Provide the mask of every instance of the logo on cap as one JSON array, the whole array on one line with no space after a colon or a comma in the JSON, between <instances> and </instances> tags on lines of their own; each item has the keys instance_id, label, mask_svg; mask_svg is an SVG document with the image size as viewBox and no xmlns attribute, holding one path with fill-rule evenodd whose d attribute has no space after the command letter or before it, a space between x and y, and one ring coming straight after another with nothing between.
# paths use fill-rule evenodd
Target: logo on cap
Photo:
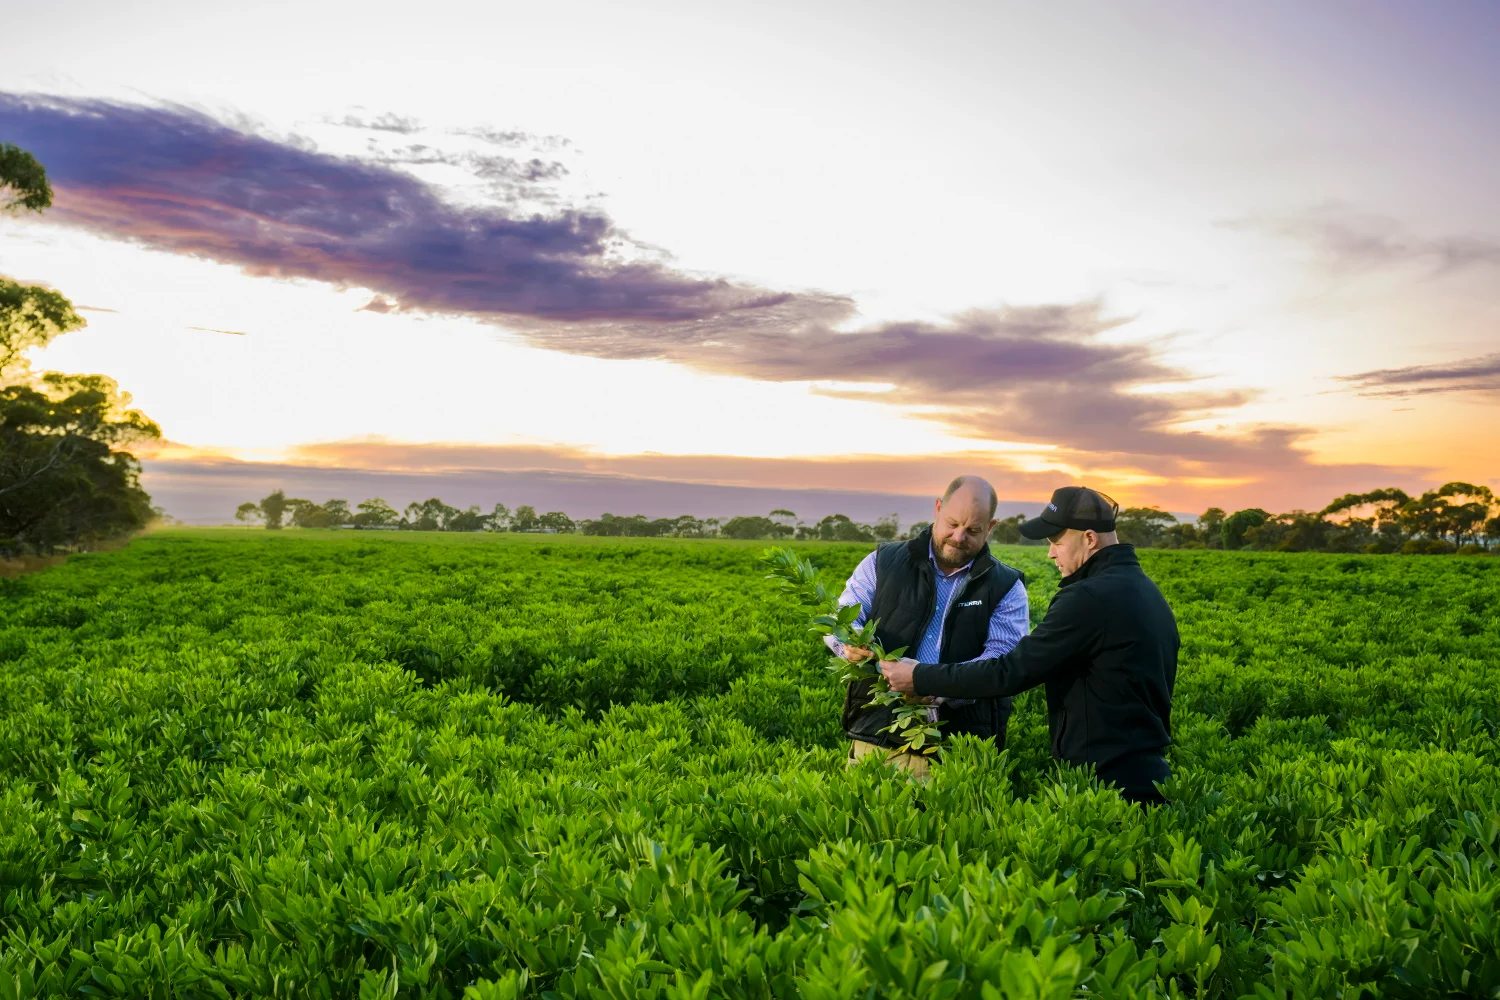
<instances>
[{"instance_id":1,"label":"logo on cap","mask_svg":"<svg viewBox=\"0 0 1500 1000\"><path fill-rule=\"evenodd\" d=\"M1049 510L1056 511L1058 510L1057 506L1053 503L1049 502L1048 507Z\"/></svg>"}]
</instances>

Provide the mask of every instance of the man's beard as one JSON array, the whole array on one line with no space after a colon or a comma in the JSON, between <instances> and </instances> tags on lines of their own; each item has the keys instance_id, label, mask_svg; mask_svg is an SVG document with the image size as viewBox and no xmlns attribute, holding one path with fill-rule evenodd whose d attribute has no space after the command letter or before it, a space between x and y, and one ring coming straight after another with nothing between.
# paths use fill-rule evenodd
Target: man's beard
<instances>
[{"instance_id":1,"label":"man's beard","mask_svg":"<svg viewBox=\"0 0 1500 1000\"><path fill-rule=\"evenodd\" d=\"M956 568L972 560L973 556L959 544L947 540L938 545L937 553L940 561L946 564L951 568Z\"/></svg>"}]
</instances>

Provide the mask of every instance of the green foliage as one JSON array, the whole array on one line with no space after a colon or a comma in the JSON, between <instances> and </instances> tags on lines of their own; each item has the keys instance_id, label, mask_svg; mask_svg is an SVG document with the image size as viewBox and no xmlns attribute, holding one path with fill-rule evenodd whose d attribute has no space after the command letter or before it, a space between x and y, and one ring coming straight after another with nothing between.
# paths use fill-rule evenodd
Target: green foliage
<instances>
[{"instance_id":1,"label":"green foliage","mask_svg":"<svg viewBox=\"0 0 1500 1000\"><path fill-rule=\"evenodd\" d=\"M1005 518L997 519L989 535L989 540L993 543L998 544L1015 545L1022 544L1024 540L1018 528L1027 520L1026 515L1018 514Z\"/></svg>"},{"instance_id":2,"label":"green foliage","mask_svg":"<svg viewBox=\"0 0 1500 1000\"><path fill-rule=\"evenodd\" d=\"M0 143L0 212L43 211L52 205L52 192L43 167L28 151L9 143Z\"/></svg>"},{"instance_id":3,"label":"green foliage","mask_svg":"<svg viewBox=\"0 0 1500 1000\"><path fill-rule=\"evenodd\" d=\"M1117 530L1120 540L1140 547L1156 547L1161 544L1169 527L1176 524L1176 519L1172 514L1155 507L1134 507L1121 510L1117 517Z\"/></svg>"},{"instance_id":4,"label":"green foliage","mask_svg":"<svg viewBox=\"0 0 1500 1000\"><path fill-rule=\"evenodd\" d=\"M879 667L879 662L899 659L906 651L905 647L887 651L877 638L878 620L872 618L856 628L855 622L862 610L858 603L840 607L836 595L819 582L814 565L788 549L773 546L763 557L771 578L790 588L811 611L809 630L817 634L830 636L847 647L868 650L872 656L857 663L836 655L830 656L828 666L845 685L871 681L871 698L866 707L887 707L893 712L894 722L883 730L901 736L903 748L908 752L934 756L941 751L941 722L930 720L926 705L892 690Z\"/></svg>"},{"instance_id":5,"label":"green foliage","mask_svg":"<svg viewBox=\"0 0 1500 1000\"><path fill-rule=\"evenodd\" d=\"M1192 547L1193 533L1204 541L1213 521L1222 524L1218 532L1225 548L1248 548L1261 551L1358 553L1451 554L1461 550L1483 554L1500 538L1500 530L1490 530L1497 520L1492 514L1500 505L1490 487L1455 480L1414 498L1395 486L1339 497L1317 512L1296 510L1274 516L1260 509L1243 510L1225 518L1217 507L1203 514L1196 533L1182 525L1169 528L1163 538L1152 543L1176 548ZM1342 514L1344 520L1334 521L1331 517ZM1126 531L1122 514L1122 540Z\"/></svg>"},{"instance_id":6,"label":"green foliage","mask_svg":"<svg viewBox=\"0 0 1500 1000\"><path fill-rule=\"evenodd\" d=\"M648 538L673 537L699 537L705 533L705 523L686 515L680 517L648 519L643 515L619 516L605 512L598 520L585 520L577 526L586 535L605 537Z\"/></svg>"},{"instance_id":7,"label":"green foliage","mask_svg":"<svg viewBox=\"0 0 1500 1000\"><path fill-rule=\"evenodd\" d=\"M1259 508L1251 508L1235 512L1224 519L1222 525L1222 549L1235 550L1244 545L1247 532L1266 523L1272 516L1266 511Z\"/></svg>"},{"instance_id":8,"label":"green foliage","mask_svg":"<svg viewBox=\"0 0 1500 1000\"><path fill-rule=\"evenodd\" d=\"M813 540L849 542L873 542L877 540L875 529L869 526L855 522L844 514L833 514L825 517L812 526L799 526L796 531L796 537L798 541Z\"/></svg>"},{"instance_id":9,"label":"green foliage","mask_svg":"<svg viewBox=\"0 0 1500 1000\"><path fill-rule=\"evenodd\" d=\"M792 529L775 521L768 517L752 516L736 516L725 521L720 530L720 534L727 538L745 540L749 540L784 537L792 534Z\"/></svg>"},{"instance_id":10,"label":"green foliage","mask_svg":"<svg viewBox=\"0 0 1500 1000\"><path fill-rule=\"evenodd\" d=\"M45 346L58 336L86 325L67 298L53 290L39 286L23 285L0 275L0 385L23 378L26 373L24 351Z\"/></svg>"},{"instance_id":11,"label":"green foliage","mask_svg":"<svg viewBox=\"0 0 1500 1000\"><path fill-rule=\"evenodd\" d=\"M160 429L139 411L129 408L129 398L106 376L48 373L26 383L0 387L0 556L10 551L47 554L60 549L91 544L142 528L153 518L149 495L139 488L139 463L119 446L160 436Z\"/></svg>"},{"instance_id":12,"label":"green foliage","mask_svg":"<svg viewBox=\"0 0 1500 1000\"><path fill-rule=\"evenodd\" d=\"M122 446L160 436L160 429L141 412L129 408L129 397L107 376L32 372L26 353L86 324L68 299L50 288L23 285L0 276L0 556L50 554L58 549L81 548L143 528L155 515L148 495L139 486L139 464ZM0 142L0 214L43 210L51 205L52 193L43 168L28 151Z\"/></svg>"},{"instance_id":13,"label":"green foliage","mask_svg":"<svg viewBox=\"0 0 1500 1000\"><path fill-rule=\"evenodd\" d=\"M1500 988L1500 643L1500 561L1146 550L1142 562L1177 610L1184 642L1174 712L1170 806L1143 809L1050 760L1041 692L1018 697L1005 755L960 735L926 784L897 780L877 762L846 769L837 718L842 691L809 637L801 601L760 569L758 544L519 534L195 530L153 532L117 553L75 556L62 566L0 584L0 996L520 998L785 997L1493 997ZM1015 547L1001 557L1029 573L1034 616L1043 613L1057 578L1039 549ZM869 546L820 546L825 578L841 582Z\"/></svg>"}]
</instances>

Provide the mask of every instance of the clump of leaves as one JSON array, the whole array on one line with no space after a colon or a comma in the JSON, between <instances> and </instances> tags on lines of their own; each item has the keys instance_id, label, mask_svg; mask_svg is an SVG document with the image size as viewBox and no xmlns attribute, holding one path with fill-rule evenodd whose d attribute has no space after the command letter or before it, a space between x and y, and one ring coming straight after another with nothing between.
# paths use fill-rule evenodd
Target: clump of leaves
<instances>
[{"instance_id":1,"label":"clump of leaves","mask_svg":"<svg viewBox=\"0 0 1500 1000\"><path fill-rule=\"evenodd\" d=\"M857 628L854 623L862 611L858 603L840 607L836 595L819 582L814 564L783 547L771 547L762 558L769 571L766 578L777 580L794 592L800 600L812 610L809 620L809 630L820 635L830 635L843 645L871 650L871 657L854 664L838 655L831 655L828 666L846 684L871 681L871 697L866 707L885 707L892 710L895 720L882 731L899 734L905 751L934 756L941 748L941 722L934 720L927 705L891 689L878 664L898 659L906 652L906 646L887 651L876 637L879 620L869 620Z\"/></svg>"}]
</instances>

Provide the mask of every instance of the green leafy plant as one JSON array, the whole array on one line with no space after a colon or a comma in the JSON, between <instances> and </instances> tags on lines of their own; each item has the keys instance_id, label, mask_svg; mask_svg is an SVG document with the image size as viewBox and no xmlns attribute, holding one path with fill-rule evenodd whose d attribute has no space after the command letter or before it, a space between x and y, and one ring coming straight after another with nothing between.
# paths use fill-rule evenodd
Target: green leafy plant
<instances>
[{"instance_id":1,"label":"green leafy plant","mask_svg":"<svg viewBox=\"0 0 1500 1000\"><path fill-rule=\"evenodd\" d=\"M1003 757L981 741L949 735L942 777L924 786L842 766L848 746L829 705L841 688L780 584L763 578L763 543L467 532L282 532L176 527L0 584L0 999L61 996L446 1000L801 998L1208 1000L1500 997L1500 560L1395 559L1299 553L1144 550L1141 562L1176 610L1184 638L1173 706L1171 806L1144 810L1051 756L1043 691L1018 696ZM1014 547L1004 557L1030 574L1032 607L1045 608L1058 582L1041 549ZM868 543L816 543L824 578L841 580L868 552Z\"/></svg>"},{"instance_id":2,"label":"green leafy plant","mask_svg":"<svg viewBox=\"0 0 1500 1000\"><path fill-rule=\"evenodd\" d=\"M935 756L942 746L941 721L934 720L927 704L891 689L878 664L900 659L908 647L886 650L877 638L878 620L870 620L858 627L854 624L861 612L860 604L840 606L836 596L818 580L816 569L810 561L783 547L771 547L762 558L769 570L768 578L778 580L794 592L802 602L814 610L809 619L809 631L833 638L846 647L869 649L872 656L856 663L836 655L830 657L828 666L844 684L871 682L871 696L865 707L887 707L893 712L894 722L883 730L900 735L904 751Z\"/></svg>"}]
</instances>

